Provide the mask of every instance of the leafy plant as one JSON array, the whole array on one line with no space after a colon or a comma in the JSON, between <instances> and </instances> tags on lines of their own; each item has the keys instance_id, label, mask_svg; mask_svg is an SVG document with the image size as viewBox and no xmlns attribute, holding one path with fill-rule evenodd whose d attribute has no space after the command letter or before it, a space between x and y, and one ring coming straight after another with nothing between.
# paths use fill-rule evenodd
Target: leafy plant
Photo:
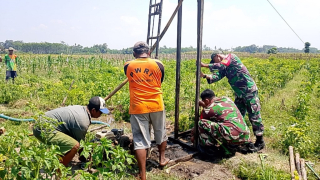
<instances>
[{"instance_id":1,"label":"leafy plant","mask_svg":"<svg viewBox=\"0 0 320 180\"><path fill-rule=\"evenodd\" d=\"M248 163L242 162L239 167L240 168L234 169L234 172L238 178L245 180L286 180L291 178L291 176L290 174L283 171L274 169L273 167L267 166L266 166L263 168L259 165L255 163Z\"/></svg>"},{"instance_id":2,"label":"leafy plant","mask_svg":"<svg viewBox=\"0 0 320 180\"><path fill-rule=\"evenodd\" d=\"M293 125L289 126L285 131L284 138L283 136L282 143L283 147L282 148L287 154L288 152L288 147L291 146L295 147L295 149L299 152L302 157L306 157L313 153L315 149L315 146L313 141L310 136L309 136L307 131L310 130L309 124L305 122L298 122Z\"/></svg>"},{"instance_id":3,"label":"leafy plant","mask_svg":"<svg viewBox=\"0 0 320 180\"><path fill-rule=\"evenodd\" d=\"M0 172L0 178L7 179L25 178L26 179L46 179L53 176L57 176L64 180L71 173L70 168L66 168L63 164L60 163L59 157L62 154L57 150L59 149L57 146L40 143L34 138L29 138L27 131L22 132L24 133L19 133L11 131L6 135L1 137L0 142L0 153L5 161L2 166L4 166ZM42 171L40 174L40 169ZM57 174L58 170L60 172Z\"/></svg>"},{"instance_id":4,"label":"leafy plant","mask_svg":"<svg viewBox=\"0 0 320 180\"><path fill-rule=\"evenodd\" d=\"M111 140L105 138L101 138L99 143L80 141L80 145L83 149L81 153L86 159L90 158L90 161L86 163L86 167L90 171L90 167L94 167L99 171L93 174L93 175L100 178L112 179L116 178L120 178L128 176L128 170L130 170L132 165L135 161L134 156L129 154L128 152L119 146L113 146ZM79 173L83 174L84 172L80 171ZM83 175L89 176L87 173Z\"/></svg>"}]
</instances>

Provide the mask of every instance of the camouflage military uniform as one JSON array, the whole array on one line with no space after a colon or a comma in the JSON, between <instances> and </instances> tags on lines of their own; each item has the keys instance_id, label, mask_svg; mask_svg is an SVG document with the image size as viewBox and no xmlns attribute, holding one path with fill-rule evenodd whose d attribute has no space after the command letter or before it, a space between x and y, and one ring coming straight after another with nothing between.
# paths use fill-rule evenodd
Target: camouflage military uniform
<instances>
[{"instance_id":1,"label":"camouflage military uniform","mask_svg":"<svg viewBox=\"0 0 320 180\"><path fill-rule=\"evenodd\" d=\"M254 134L257 136L263 136L264 125L263 127L260 111L261 107L260 105L260 101L258 97L258 89L254 81L251 77L247 69L238 57L234 54L230 54L219 63L209 64L209 69L213 74L209 76L211 78L207 79L209 84L216 82L226 76L229 83L235 92L236 97L235 99L235 103L240 111L244 118L248 110L249 119L252 125Z\"/></svg>"},{"instance_id":2,"label":"camouflage military uniform","mask_svg":"<svg viewBox=\"0 0 320 180\"><path fill-rule=\"evenodd\" d=\"M233 145L239 145L250 141L250 133L249 129L240 112L236 106L230 98L226 97L220 97L222 98L215 97L213 103L208 107L203 109L201 113L200 119L198 124L199 134L199 139L200 145L205 146L212 146L216 144L216 139L223 143Z\"/></svg>"}]
</instances>

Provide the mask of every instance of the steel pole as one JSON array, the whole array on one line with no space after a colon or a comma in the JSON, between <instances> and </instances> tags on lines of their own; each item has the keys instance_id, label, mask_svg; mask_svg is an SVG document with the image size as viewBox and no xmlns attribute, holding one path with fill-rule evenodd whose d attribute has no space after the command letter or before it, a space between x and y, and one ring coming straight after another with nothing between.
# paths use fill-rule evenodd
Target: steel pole
<instances>
[{"instance_id":1,"label":"steel pole","mask_svg":"<svg viewBox=\"0 0 320 180\"><path fill-rule=\"evenodd\" d=\"M150 27L151 15L150 17L151 11L151 7L150 7L152 4L152 0L150 0L149 7L148 23L148 30L147 37L147 41L146 41L149 46L149 41L150 31Z\"/></svg>"},{"instance_id":2,"label":"steel pole","mask_svg":"<svg viewBox=\"0 0 320 180\"><path fill-rule=\"evenodd\" d=\"M203 14L204 0L198 0L197 27L197 59L196 63L197 67L196 74L196 88L195 107L195 123L194 127L195 127L194 146L197 146L198 144L199 130L198 132L199 113L199 103L200 83L200 76L201 66L202 50L202 46L203 26Z\"/></svg>"},{"instance_id":3,"label":"steel pole","mask_svg":"<svg viewBox=\"0 0 320 180\"><path fill-rule=\"evenodd\" d=\"M158 57L159 51L159 47L160 49L159 45L160 39L159 41L160 37L160 30L161 24L162 14L162 10L163 0L161 0L159 8L160 13L159 16L158 29L157 36L157 40L156 44L157 42L156 53L155 59L156 59L160 58Z\"/></svg>"},{"instance_id":4,"label":"steel pole","mask_svg":"<svg viewBox=\"0 0 320 180\"><path fill-rule=\"evenodd\" d=\"M181 40L182 22L182 5L181 5L178 12L177 23L177 41L176 60L176 88L175 107L175 119L174 134L174 138L176 139L178 138L179 124L179 114L180 110L179 106L180 92L180 77L181 51ZM179 2L179 0L178 0L178 4Z\"/></svg>"}]
</instances>

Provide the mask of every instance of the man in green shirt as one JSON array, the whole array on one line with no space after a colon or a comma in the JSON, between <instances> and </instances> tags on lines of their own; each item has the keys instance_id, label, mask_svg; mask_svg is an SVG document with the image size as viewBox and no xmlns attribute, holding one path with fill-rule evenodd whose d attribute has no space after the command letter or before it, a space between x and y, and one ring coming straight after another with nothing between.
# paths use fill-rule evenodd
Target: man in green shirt
<instances>
[{"instance_id":1,"label":"man in green shirt","mask_svg":"<svg viewBox=\"0 0 320 180\"><path fill-rule=\"evenodd\" d=\"M13 53L14 49L11 47L9 47L8 52L9 50L9 54L6 54L4 58L5 61L4 61L6 65L6 81L8 81L11 77L12 79L13 84L14 82L14 78L17 77L17 66L16 61L17 63L18 57L14 54ZM0 58L0 62L2 62L1 56Z\"/></svg>"},{"instance_id":2,"label":"man in green shirt","mask_svg":"<svg viewBox=\"0 0 320 180\"><path fill-rule=\"evenodd\" d=\"M59 108L46 112L45 115L50 118L55 119L59 122L64 122L56 127L54 133L49 133L49 137L45 138L41 135L45 130L38 127L34 127L33 132L34 136L43 143L52 144L56 145L60 147L60 152L65 155L62 158L62 162L66 167L73 158L77 152L80 147L79 141L84 140L87 132L88 128L91 123L91 117L96 118L100 117L102 113L108 114L110 112L106 107L104 99L100 97L97 96L90 98L88 106L83 106L77 105Z\"/></svg>"}]
</instances>

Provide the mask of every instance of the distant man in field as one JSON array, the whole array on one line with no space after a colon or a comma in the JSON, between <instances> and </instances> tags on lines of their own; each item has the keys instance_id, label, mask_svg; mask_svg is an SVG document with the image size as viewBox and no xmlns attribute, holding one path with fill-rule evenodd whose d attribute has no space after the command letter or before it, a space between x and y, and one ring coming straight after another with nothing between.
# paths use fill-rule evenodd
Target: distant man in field
<instances>
[{"instance_id":1,"label":"distant man in field","mask_svg":"<svg viewBox=\"0 0 320 180\"><path fill-rule=\"evenodd\" d=\"M63 124L59 125L53 133L49 135L49 139L44 139L41 135L45 129L40 129L36 127L32 130L35 137L44 143L56 145L60 147L60 150L63 155L61 163L66 166L73 158L77 152L80 147L79 141L84 140L87 132L88 128L91 123L91 118L96 118L100 117L102 113L108 114L110 112L106 107L104 99L100 97L96 96L90 99L87 106L74 105L74 106L63 107L52 110L45 113L47 117L55 119L59 122L63 122Z\"/></svg>"},{"instance_id":2,"label":"distant man in field","mask_svg":"<svg viewBox=\"0 0 320 180\"><path fill-rule=\"evenodd\" d=\"M11 47L9 47L8 52L9 50L9 54L6 54L4 58L6 60L4 61L6 65L6 81L7 83L9 79L12 78L12 82L14 83L15 76L16 78L17 76L17 64L16 64L18 59L17 55L13 54L14 49ZM0 62L2 62L2 59L0 55Z\"/></svg>"},{"instance_id":3,"label":"distant man in field","mask_svg":"<svg viewBox=\"0 0 320 180\"><path fill-rule=\"evenodd\" d=\"M236 147L240 145L244 145L248 149L247 152L252 152L257 151L253 144L250 140L250 131L240 112L237 107L231 99L227 97L216 97L213 91L209 89L205 89L200 95L202 100L199 104L203 107L198 124L199 136L199 144L202 149L213 147L219 144L218 141L227 146L232 147ZM193 135L195 130L192 130L192 134ZM191 141L195 138L192 136Z\"/></svg>"},{"instance_id":4,"label":"distant man in field","mask_svg":"<svg viewBox=\"0 0 320 180\"><path fill-rule=\"evenodd\" d=\"M165 111L161 87L164 77L164 67L160 60L150 59L150 50L148 44L140 41L135 44L133 48L133 55L136 59L135 60L127 61L124 66L124 71L129 81L130 97L130 106L129 110L130 116L130 121L132 129L134 148L139 167L140 179L145 180L146 178L146 149L150 148L151 145L149 129L149 123L153 125L155 139L159 150L159 162L160 166L165 166L169 161L169 159L165 158L165 151L167 143L167 139L165 125L166 114Z\"/></svg>"},{"instance_id":5,"label":"distant man in field","mask_svg":"<svg viewBox=\"0 0 320 180\"><path fill-rule=\"evenodd\" d=\"M256 137L255 147L259 150L264 148L265 144L263 138L263 133L264 129L260 112L261 108L260 101L258 97L258 89L255 83L247 69L241 61L235 54L231 54L225 55L218 51L214 51L211 56L211 60L210 64L206 64L201 62L201 67L205 67L210 69L210 71L214 74L210 75L206 75L201 72L201 77L205 78L209 84L216 82L220 80L226 76L229 83L235 92L235 103L240 111L244 118L248 110L249 119L252 125L253 131Z\"/></svg>"}]
</instances>

